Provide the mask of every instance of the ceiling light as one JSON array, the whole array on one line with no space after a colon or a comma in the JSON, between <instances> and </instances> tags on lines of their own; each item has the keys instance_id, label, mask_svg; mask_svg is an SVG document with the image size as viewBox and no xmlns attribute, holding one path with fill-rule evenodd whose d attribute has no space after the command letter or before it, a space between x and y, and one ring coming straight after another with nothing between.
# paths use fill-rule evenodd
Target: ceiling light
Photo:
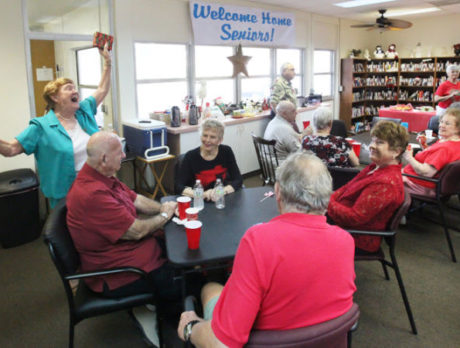
<instances>
[{"instance_id":1,"label":"ceiling light","mask_svg":"<svg viewBox=\"0 0 460 348\"><path fill-rule=\"evenodd\" d=\"M333 5L345 8L350 8L369 5L380 3L395 1L396 0L355 0L353 1L348 1L344 2L336 3Z\"/></svg>"},{"instance_id":2,"label":"ceiling light","mask_svg":"<svg viewBox=\"0 0 460 348\"><path fill-rule=\"evenodd\" d=\"M440 11L440 9L436 7L431 7L429 8L425 8L408 10L404 10L398 11L396 10L386 14L389 15L387 16L392 17L403 16L415 14L429 13L432 12Z\"/></svg>"}]
</instances>

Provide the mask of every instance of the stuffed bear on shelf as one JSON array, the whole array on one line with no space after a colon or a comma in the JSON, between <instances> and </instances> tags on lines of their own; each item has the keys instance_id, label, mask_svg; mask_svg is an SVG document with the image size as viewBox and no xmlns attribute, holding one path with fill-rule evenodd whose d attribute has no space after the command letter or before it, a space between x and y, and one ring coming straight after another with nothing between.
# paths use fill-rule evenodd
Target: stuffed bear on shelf
<instances>
[{"instance_id":1,"label":"stuffed bear on shelf","mask_svg":"<svg viewBox=\"0 0 460 348\"><path fill-rule=\"evenodd\" d=\"M381 45L377 45L375 48L374 53L374 58L378 59L382 59L385 58L385 54L383 50Z\"/></svg>"},{"instance_id":2,"label":"stuffed bear on shelf","mask_svg":"<svg viewBox=\"0 0 460 348\"><path fill-rule=\"evenodd\" d=\"M395 44L390 44L388 48L388 49L385 54L386 58L391 59L398 59L398 53L397 53Z\"/></svg>"}]
</instances>

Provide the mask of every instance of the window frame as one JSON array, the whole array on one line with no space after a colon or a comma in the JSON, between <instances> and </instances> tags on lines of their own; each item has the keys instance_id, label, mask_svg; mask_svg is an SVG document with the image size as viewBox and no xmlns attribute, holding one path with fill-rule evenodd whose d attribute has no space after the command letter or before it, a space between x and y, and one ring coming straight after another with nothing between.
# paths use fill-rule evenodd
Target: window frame
<instances>
[{"instance_id":1,"label":"window frame","mask_svg":"<svg viewBox=\"0 0 460 348\"><path fill-rule=\"evenodd\" d=\"M322 96L323 101L327 101L334 100L335 96L335 89L336 79L335 81L336 73L335 69L336 65L335 63L336 59L336 50L328 49L320 49L318 48L313 50L312 69L312 89L317 93L314 86L315 76L325 76L329 75L331 83L331 94ZM315 52L322 51L330 52L331 56L330 63L330 72L315 73Z\"/></svg>"},{"instance_id":2,"label":"window frame","mask_svg":"<svg viewBox=\"0 0 460 348\"><path fill-rule=\"evenodd\" d=\"M224 80L229 79L233 80L234 96L235 100L231 102L237 104L241 102L242 88L242 82L244 79L257 78L269 78L272 85L280 73L276 69L277 64L276 59L278 49L282 50L287 48L281 48L253 46L249 46L246 48L265 48L269 50L270 62L270 67L268 75L256 75L248 77L240 75L233 77L220 77L213 76L198 78L196 76L195 65L196 57L194 44L188 43L158 42L160 41L133 41L134 76L135 96L136 99L135 104L136 114L139 118L138 85L140 84L170 82L178 82L185 81L188 89L187 95L192 96L195 103L199 102L196 95L196 84L203 80ZM160 44L183 45L186 49L186 78L138 79L137 74L138 68L136 64L136 44ZM300 66L296 68L296 77L300 79L298 95L305 95L305 87L306 75L305 60L306 48L292 47L291 49L299 51ZM232 48L233 55L236 53L237 48L232 46L223 46ZM195 45L197 46L214 46L212 45Z\"/></svg>"},{"instance_id":3,"label":"window frame","mask_svg":"<svg viewBox=\"0 0 460 348\"><path fill-rule=\"evenodd\" d=\"M191 49L192 45L184 43L165 42L151 41L133 41L133 47L134 83L135 88L134 92L135 98L135 103L136 117L139 118L138 88L139 84L165 83L172 82L185 82L187 87L187 91L188 95L195 95L190 92L195 89L191 85L192 75L194 79L194 73L192 72L193 66L191 66L191 52L194 54ZM158 78L138 79L137 76L136 51L136 44L146 44L169 45L177 45L185 47L186 73L185 78Z\"/></svg>"}]
</instances>

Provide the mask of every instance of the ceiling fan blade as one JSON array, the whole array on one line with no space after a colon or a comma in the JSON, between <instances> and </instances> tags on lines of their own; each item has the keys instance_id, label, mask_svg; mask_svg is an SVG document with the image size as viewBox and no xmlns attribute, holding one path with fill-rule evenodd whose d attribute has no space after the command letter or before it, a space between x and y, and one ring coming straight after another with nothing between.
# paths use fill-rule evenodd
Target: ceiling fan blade
<instances>
[{"instance_id":1,"label":"ceiling fan blade","mask_svg":"<svg viewBox=\"0 0 460 348\"><path fill-rule=\"evenodd\" d=\"M375 24L358 24L354 25L351 25L352 28L370 28L375 27Z\"/></svg>"},{"instance_id":2,"label":"ceiling fan blade","mask_svg":"<svg viewBox=\"0 0 460 348\"><path fill-rule=\"evenodd\" d=\"M408 21L396 19L389 19L389 23L388 23L390 27L400 29L406 29L411 27L412 25L412 23Z\"/></svg>"}]
</instances>

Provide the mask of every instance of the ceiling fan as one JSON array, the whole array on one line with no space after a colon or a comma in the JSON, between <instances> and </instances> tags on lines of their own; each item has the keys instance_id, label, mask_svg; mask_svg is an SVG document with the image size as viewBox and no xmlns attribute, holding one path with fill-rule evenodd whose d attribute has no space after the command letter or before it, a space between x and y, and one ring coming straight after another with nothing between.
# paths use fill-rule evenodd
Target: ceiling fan
<instances>
[{"instance_id":1,"label":"ceiling fan","mask_svg":"<svg viewBox=\"0 0 460 348\"><path fill-rule=\"evenodd\" d=\"M379 12L382 15L376 19L376 23L372 24L363 24L351 25L351 27L356 28L368 28L368 30L378 29L382 31L391 30L398 30L410 28L412 25L412 23L404 20L394 19L390 19L384 16L386 9L380 9Z\"/></svg>"}]
</instances>

